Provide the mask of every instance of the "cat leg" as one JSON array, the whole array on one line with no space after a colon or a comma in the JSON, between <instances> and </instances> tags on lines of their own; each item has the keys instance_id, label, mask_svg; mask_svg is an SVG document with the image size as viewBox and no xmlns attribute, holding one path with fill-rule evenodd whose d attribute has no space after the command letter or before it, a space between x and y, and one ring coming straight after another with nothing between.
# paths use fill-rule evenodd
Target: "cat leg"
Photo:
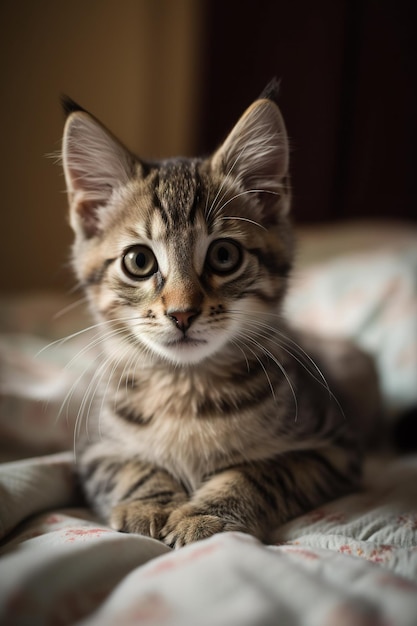
<instances>
[{"instance_id":1,"label":"cat leg","mask_svg":"<svg viewBox=\"0 0 417 626\"><path fill-rule=\"evenodd\" d=\"M80 472L87 498L97 512L113 529L123 532L142 534L158 539L162 528L165 524L171 512L187 501L188 496L183 486L166 471L151 464L135 460L122 460L105 456L96 458L81 465Z\"/></svg>"},{"instance_id":2,"label":"cat leg","mask_svg":"<svg viewBox=\"0 0 417 626\"><path fill-rule=\"evenodd\" d=\"M349 492L358 482L360 472L357 456L337 446L313 451L286 453L272 460L237 466L217 474L207 480L188 502L172 512L160 535L165 543L176 548L223 531L242 531L253 535L265 542L277 526L334 498Z\"/></svg>"}]
</instances>

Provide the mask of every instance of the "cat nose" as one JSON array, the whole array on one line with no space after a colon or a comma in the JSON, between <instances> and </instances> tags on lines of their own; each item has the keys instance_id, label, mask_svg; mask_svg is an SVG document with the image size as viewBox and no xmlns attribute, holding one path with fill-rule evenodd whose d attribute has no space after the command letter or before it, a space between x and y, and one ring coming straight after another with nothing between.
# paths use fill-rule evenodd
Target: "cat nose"
<instances>
[{"instance_id":1,"label":"cat nose","mask_svg":"<svg viewBox=\"0 0 417 626\"><path fill-rule=\"evenodd\" d=\"M195 319L200 313L200 311L193 309L190 309L182 311L167 311L168 318L171 318L178 328L183 332L187 331L190 326Z\"/></svg>"}]
</instances>

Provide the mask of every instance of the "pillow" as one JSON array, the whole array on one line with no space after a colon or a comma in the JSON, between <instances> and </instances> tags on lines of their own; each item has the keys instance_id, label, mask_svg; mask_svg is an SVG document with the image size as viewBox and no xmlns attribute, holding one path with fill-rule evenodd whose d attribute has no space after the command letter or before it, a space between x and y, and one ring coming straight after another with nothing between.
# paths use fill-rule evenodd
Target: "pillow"
<instances>
[{"instance_id":1,"label":"pillow","mask_svg":"<svg viewBox=\"0 0 417 626\"><path fill-rule=\"evenodd\" d=\"M311 252L310 258L302 251L301 262L296 270L286 303L286 314L291 323L302 330L316 333L324 336L349 338L374 357L380 378L384 402L392 415L417 404L417 229L390 225L380 225L373 234L366 238L367 228L362 224L357 224L344 230L343 226L322 231L316 229L313 234L314 246L309 232L301 234L301 251L304 239ZM311 265L310 260L319 254L319 260Z\"/></svg>"}]
</instances>

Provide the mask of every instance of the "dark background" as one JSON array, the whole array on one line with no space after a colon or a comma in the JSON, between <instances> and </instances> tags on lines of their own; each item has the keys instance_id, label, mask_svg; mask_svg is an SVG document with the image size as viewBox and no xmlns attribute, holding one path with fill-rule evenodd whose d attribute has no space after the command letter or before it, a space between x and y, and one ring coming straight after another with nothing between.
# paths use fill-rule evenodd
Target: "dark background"
<instances>
[{"instance_id":1,"label":"dark background","mask_svg":"<svg viewBox=\"0 0 417 626\"><path fill-rule=\"evenodd\" d=\"M400 217L417 220L416 148L417 144L417 73L416 52L417 26L415 1L399 0L321 0L314 2L288 2L213 0L207 6L204 95L202 99L199 151L208 151L218 142L242 110L274 75L281 79L281 106L292 143L292 181L294 189L295 215L298 222L318 222L359 217Z\"/></svg>"},{"instance_id":2,"label":"dark background","mask_svg":"<svg viewBox=\"0 0 417 626\"><path fill-rule=\"evenodd\" d=\"M280 103L291 141L291 171L294 202L293 213L296 224L317 224L361 218L417 220L416 150L417 142L416 0L70 0L18 0L0 3L1 148L0 155L1 222L0 231L0 290L7 293L34 290L66 291L75 283L68 262L72 233L67 223L67 205L64 181L58 160L47 156L59 152L64 120L59 104L60 93L66 93L99 118L136 154L150 159L180 155L191 156L213 150L274 75L282 81Z\"/></svg>"}]
</instances>

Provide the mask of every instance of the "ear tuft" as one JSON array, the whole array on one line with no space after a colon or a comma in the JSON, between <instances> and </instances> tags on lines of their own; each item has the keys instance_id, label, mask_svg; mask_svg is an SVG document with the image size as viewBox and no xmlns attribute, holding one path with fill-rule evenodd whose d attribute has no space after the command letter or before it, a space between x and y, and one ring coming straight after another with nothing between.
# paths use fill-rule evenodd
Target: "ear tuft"
<instances>
[{"instance_id":1,"label":"ear tuft","mask_svg":"<svg viewBox=\"0 0 417 626\"><path fill-rule=\"evenodd\" d=\"M77 103L66 94L62 94L60 98L61 105L64 112L67 117L72 113L81 111L86 113L86 110Z\"/></svg>"},{"instance_id":2,"label":"ear tuft","mask_svg":"<svg viewBox=\"0 0 417 626\"><path fill-rule=\"evenodd\" d=\"M280 90L281 81L274 77L266 86L260 95L258 99L267 99L272 101L278 105L279 94Z\"/></svg>"}]
</instances>

